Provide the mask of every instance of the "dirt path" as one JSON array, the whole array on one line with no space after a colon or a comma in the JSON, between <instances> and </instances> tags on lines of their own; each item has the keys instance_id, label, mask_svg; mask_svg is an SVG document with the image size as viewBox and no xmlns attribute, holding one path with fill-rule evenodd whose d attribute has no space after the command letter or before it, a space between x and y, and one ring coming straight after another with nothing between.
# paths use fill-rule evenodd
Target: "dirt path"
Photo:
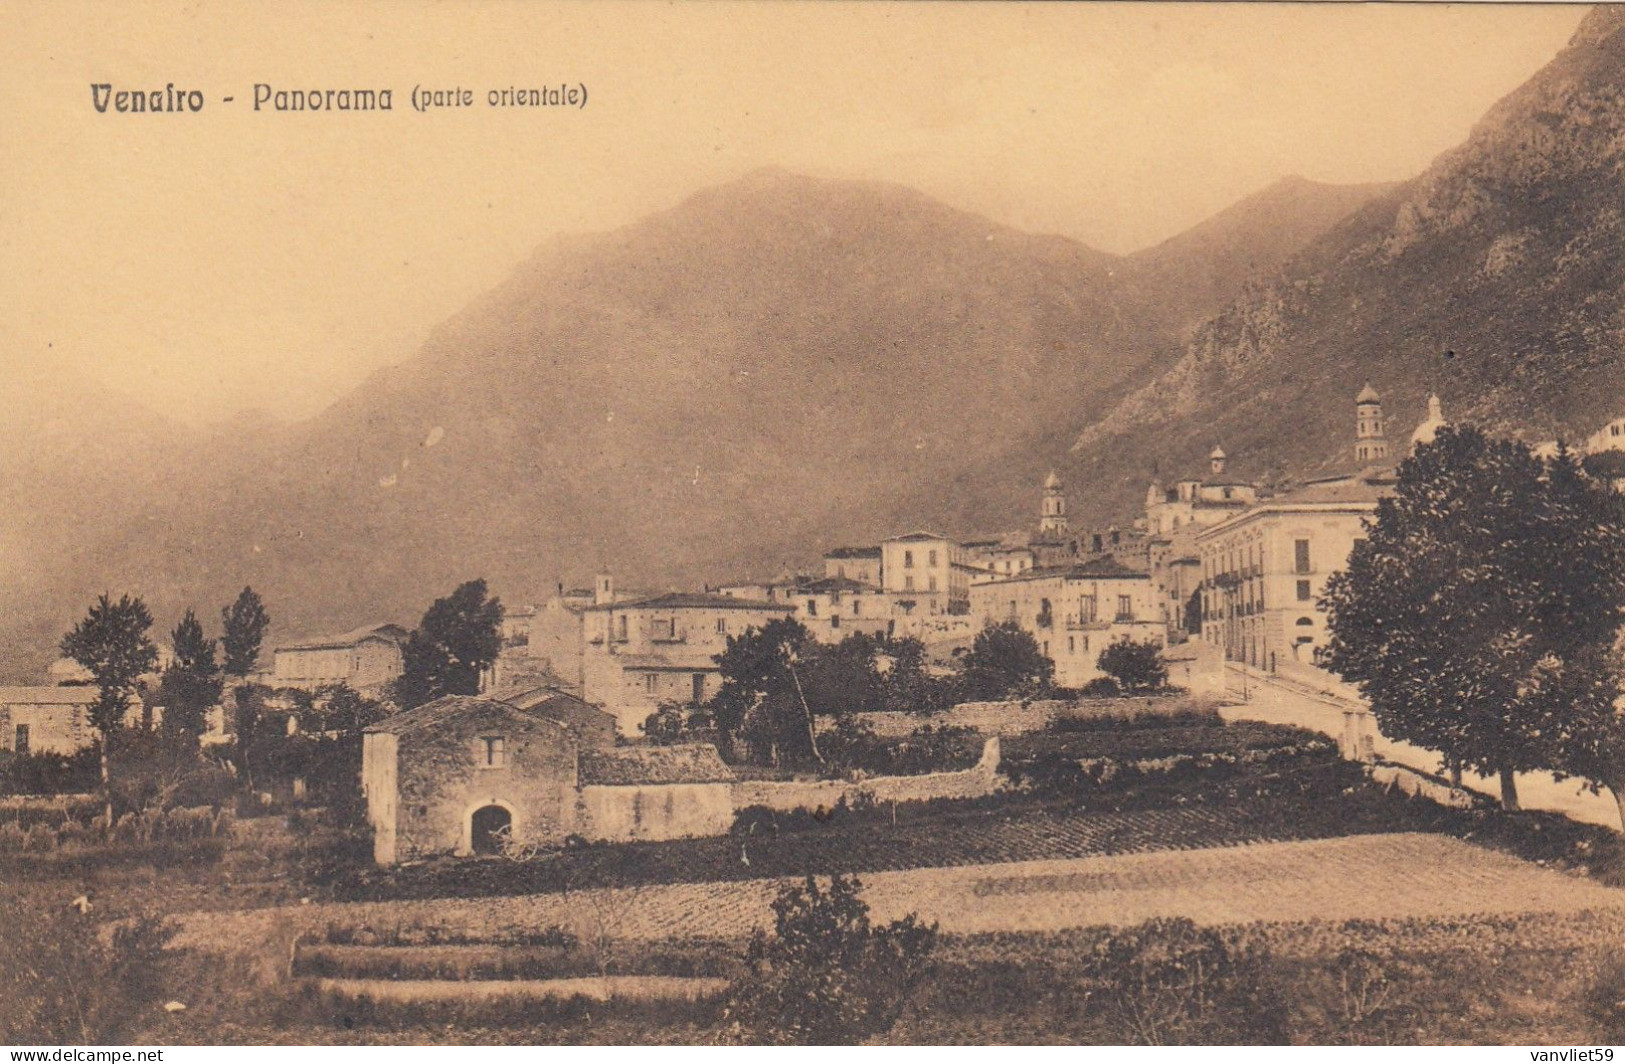
<instances>
[{"instance_id":1,"label":"dirt path","mask_svg":"<svg viewBox=\"0 0 1625 1064\"><path fill-rule=\"evenodd\" d=\"M1045 931L1101 924L1130 924L1155 916L1186 916L1206 924L1263 921L1370 919L1625 908L1625 893L1439 835L1389 834L1196 850L873 873L861 876L874 919L889 920L914 911L950 932ZM655 886L554 895L317 905L227 913L198 913L185 918L182 942L225 951L256 949L285 960L295 934L335 926L381 930L428 925L456 928L475 937L498 936L513 930L591 924L608 928L613 937L632 939L742 935L771 921L769 902L781 880Z\"/></svg>"}]
</instances>

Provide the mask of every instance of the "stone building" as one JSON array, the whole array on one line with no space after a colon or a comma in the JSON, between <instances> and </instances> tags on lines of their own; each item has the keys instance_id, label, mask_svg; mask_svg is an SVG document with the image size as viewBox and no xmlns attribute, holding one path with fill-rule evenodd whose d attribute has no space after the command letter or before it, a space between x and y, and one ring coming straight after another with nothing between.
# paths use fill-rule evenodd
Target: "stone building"
<instances>
[{"instance_id":1,"label":"stone building","mask_svg":"<svg viewBox=\"0 0 1625 1064\"><path fill-rule=\"evenodd\" d=\"M274 652L274 665L268 682L275 686L313 690L325 684L343 683L358 691L373 694L401 675L403 668L403 648L409 635L406 629L394 624L373 624L337 635L320 637L278 647Z\"/></svg>"},{"instance_id":2,"label":"stone building","mask_svg":"<svg viewBox=\"0 0 1625 1064\"><path fill-rule=\"evenodd\" d=\"M575 831L579 739L567 724L496 701L462 696L450 696L392 716L366 729L363 741L362 783L374 836L374 858L380 865L443 853L462 855L500 852L505 838L542 844L560 841Z\"/></svg>"},{"instance_id":3,"label":"stone building","mask_svg":"<svg viewBox=\"0 0 1625 1064\"><path fill-rule=\"evenodd\" d=\"M582 752L580 764L580 834L589 839L616 840L656 840L726 834L732 826L734 813L731 789L735 776L710 744L681 744L669 746L606 747Z\"/></svg>"},{"instance_id":4,"label":"stone building","mask_svg":"<svg viewBox=\"0 0 1625 1064\"><path fill-rule=\"evenodd\" d=\"M920 613L931 616L964 614L968 606L968 590L974 569L969 565L962 545L939 534L925 531L916 531L889 538L882 542L881 586L885 591L914 600Z\"/></svg>"},{"instance_id":5,"label":"stone building","mask_svg":"<svg viewBox=\"0 0 1625 1064\"><path fill-rule=\"evenodd\" d=\"M639 736L639 725L664 703L695 704L709 700L720 687L720 673L714 657L726 649L728 638L795 613L791 605L736 598L714 593L672 593L629 601L597 603L583 611L585 629L582 655L583 697L615 715L621 735Z\"/></svg>"},{"instance_id":6,"label":"stone building","mask_svg":"<svg viewBox=\"0 0 1625 1064\"><path fill-rule=\"evenodd\" d=\"M514 696L517 703L454 695L393 716L366 729L363 742L362 783L374 835L374 860L382 865L446 854L465 856L501 853L507 845L556 845L573 835L595 840L664 839L726 833L732 822L731 773L713 747L702 743L663 747L616 747L612 717L570 696L551 691Z\"/></svg>"},{"instance_id":7,"label":"stone building","mask_svg":"<svg viewBox=\"0 0 1625 1064\"><path fill-rule=\"evenodd\" d=\"M826 578L851 579L877 587L881 586L881 573L882 551L879 546L836 547L824 555L824 570Z\"/></svg>"},{"instance_id":8,"label":"stone building","mask_svg":"<svg viewBox=\"0 0 1625 1064\"><path fill-rule=\"evenodd\" d=\"M89 718L90 707L99 694L95 686L0 686L0 748L17 754L44 753L71 754L95 743L99 735ZM142 723L143 705L139 697L134 697L125 717L126 726L138 726Z\"/></svg>"},{"instance_id":9,"label":"stone building","mask_svg":"<svg viewBox=\"0 0 1625 1064\"><path fill-rule=\"evenodd\" d=\"M1040 651L1055 663L1055 683L1075 689L1102 675L1096 659L1109 643L1124 639L1166 644L1166 629L1154 604L1149 573L1127 567L1110 558L1098 558L1075 565L1034 569L1013 578L975 584L971 589L971 618L981 625L1015 621L1037 641Z\"/></svg>"},{"instance_id":10,"label":"stone building","mask_svg":"<svg viewBox=\"0 0 1625 1064\"><path fill-rule=\"evenodd\" d=\"M1260 486L1228 472L1229 456L1217 444L1209 455L1206 475L1177 480L1166 487L1154 480L1147 491L1144 550L1159 615L1176 641L1200 619L1186 616L1201 580L1201 567L1197 538L1201 530L1240 514L1256 503L1263 492Z\"/></svg>"}]
</instances>

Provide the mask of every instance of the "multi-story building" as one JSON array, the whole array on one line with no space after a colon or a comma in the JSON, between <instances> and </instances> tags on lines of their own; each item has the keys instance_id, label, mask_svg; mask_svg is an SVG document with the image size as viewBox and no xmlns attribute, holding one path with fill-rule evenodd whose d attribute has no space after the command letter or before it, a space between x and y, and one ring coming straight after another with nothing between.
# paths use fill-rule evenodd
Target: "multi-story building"
<instances>
[{"instance_id":1,"label":"multi-story building","mask_svg":"<svg viewBox=\"0 0 1625 1064\"><path fill-rule=\"evenodd\" d=\"M95 742L99 734L90 719L90 708L100 692L93 685L0 687L0 749L20 755L45 753L71 754ZM125 726L141 726L143 719L143 705L139 697L134 697L126 713ZM161 712L154 712L154 722L161 720Z\"/></svg>"},{"instance_id":2,"label":"multi-story building","mask_svg":"<svg viewBox=\"0 0 1625 1064\"><path fill-rule=\"evenodd\" d=\"M1395 473L1388 452L1379 395L1367 383L1356 399L1355 472L1312 480L1200 531L1197 540L1202 569L1203 639L1223 648L1228 658L1266 669L1288 659L1311 663L1327 642L1326 617L1319 604L1328 576L1344 567L1355 544L1363 538L1380 499L1394 491ZM1435 401L1413 440L1413 446L1431 439L1443 417Z\"/></svg>"},{"instance_id":3,"label":"multi-story building","mask_svg":"<svg viewBox=\"0 0 1625 1064\"><path fill-rule=\"evenodd\" d=\"M1197 540L1200 530L1239 514L1258 501L1261 491L1258 485L1227 473L1228 456L1219 445L1209 454L1209 469L1206 477L1178 480L1165 487L1154 480L1147 492L1143 548L1160 617L1169 629L1171 638L1178 641L1192 622L1186 615L1202 576Z\"/></svg>"},{"instance_id":4,"label":"multi-story building","mask_svg":"<svg viewBox=\"0 0 1625 1064\"><path fill-rule=\"evenodd\" d=\"M406 629L394 624L373 624L338 635L317 638L278 647L274 652L274 666L268 682L276 686L313 690L325 684L343 683L358 691L374 693L401 675L403 668L403 648L409 635Z\"/></svg>"},{"instance_id":5,"label":"multi-story building","mask_svg":"<svg viewBox=\"0 0 1625 1064\"><path fill-rule=\"evenodd\" d=\"M1154 604L1149 573L1124 566L1108 556L1069 566L1035 568L1012 578L976 583L970 590L972 619L983 625L1015 621L1036 640L1041 651L1055 663L1055 681L1059 686L1077 688L1102 675L1097 663L1101 651L1112 642L1125 639L1166 644L1166 629Z\"/></svg>"},{"instance_id":6,"label":"multi-story building","mask_svg":"<svg viewBox=\"0 0 1625 1064\"><path fill-rule=\"evenodd\" d=\"M836 547L823 555L825 578L850 579L877 587L881 586L882 549L877 546Z\"/></svg>"},{"instance_id":7,"label":"multi-story building","mask_svg":"<svg viewBox=\"0 0 1625 1064\"><path fill-rule=\"evenodd\" d=\"M930 616L963 614L968 608L968 593L972 575L977 571L967 562L963 545L936 533L917 531L886 539L882 544L881 586L884 591L914 599L922 613Z\"/></svg>"},{"instance_id":8,"label":"multi-story building","mask_svg":"<svg viewBox=\"0 0 1625 1064\"><path fill-rule=\"evenodd\" d=\"M582 697L614 714L621 734L638 736L639 725L663 703L699 704L713 697L721 684L716 657L725 650L729 638L794 614L793 606L708 593L672 593L639 599L601 602L583 609Z\"/></svg>"}]
</instances>

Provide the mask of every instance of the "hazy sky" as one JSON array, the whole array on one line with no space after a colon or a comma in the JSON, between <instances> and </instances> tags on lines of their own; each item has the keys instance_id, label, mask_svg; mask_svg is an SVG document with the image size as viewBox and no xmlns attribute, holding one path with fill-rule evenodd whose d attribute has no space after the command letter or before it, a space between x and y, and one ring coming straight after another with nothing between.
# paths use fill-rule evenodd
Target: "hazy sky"
<instances>
[{"instance_id":1,"label":"hazy sky","mask_svg":"<svg viewBox=\"0 0 1625 1064\"><path fill-rule=\"evenodd\" d=\"M1066 234L1108 251L1129 251L1166 238L1285 174L1346 183L1411 177L1462 137L1493 102L1525 80L1562 46L1584 9L1557 5L1067 5L342 3L257 5L144 3L79 7L41 0L0 7L0 364L81 371L192 423L259 406L286 417L312 413L384 363L405 358L433 325L497 282L552 233L613 228L762 164L817 174L891 179L1021 228ZM395 111L386 114L254 113L254 83L283 88L393 88ZM201 114L118 115L93 109L91 83L134 89L197 88L207 98ZM585 82L590 100L583 111L487 108L488 89ZM473 89L476 107L423 115L407 106L414 84Z\"/></svg>"}]
</instances>

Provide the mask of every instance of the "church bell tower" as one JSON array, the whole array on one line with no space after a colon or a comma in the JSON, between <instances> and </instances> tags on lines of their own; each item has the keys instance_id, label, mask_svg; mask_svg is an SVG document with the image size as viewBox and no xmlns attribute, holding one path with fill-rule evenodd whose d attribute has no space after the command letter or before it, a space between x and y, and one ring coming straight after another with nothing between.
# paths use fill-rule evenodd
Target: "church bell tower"
<instances>
[{"instance_id":1,"label":"church bell tower","mask_svg":"<svg viewBox=\"0 0 1625 1064\"><path fill-rule=\"evenodd\" d=\"M1355 457L1358 462L1367 463L1385 461L1389 453L1385 434L1380 394L1367 382L1358 395L1356 401L1356 419L1357 423Z\"/></svg>"},{"instance_id":2,"label":"church bell tower","mask_svg":"<svg viewBox=\"0 0 1625 1064\"><path fill-rule=\"evenodd\" d=\"M1060 479L1055 471L1051 471L1045 481L1039 528L1040 533L1048 535L1061 535L1068 531L1069 526L1066 514L1066 502Z\"/></svg>"}]
</instances>

